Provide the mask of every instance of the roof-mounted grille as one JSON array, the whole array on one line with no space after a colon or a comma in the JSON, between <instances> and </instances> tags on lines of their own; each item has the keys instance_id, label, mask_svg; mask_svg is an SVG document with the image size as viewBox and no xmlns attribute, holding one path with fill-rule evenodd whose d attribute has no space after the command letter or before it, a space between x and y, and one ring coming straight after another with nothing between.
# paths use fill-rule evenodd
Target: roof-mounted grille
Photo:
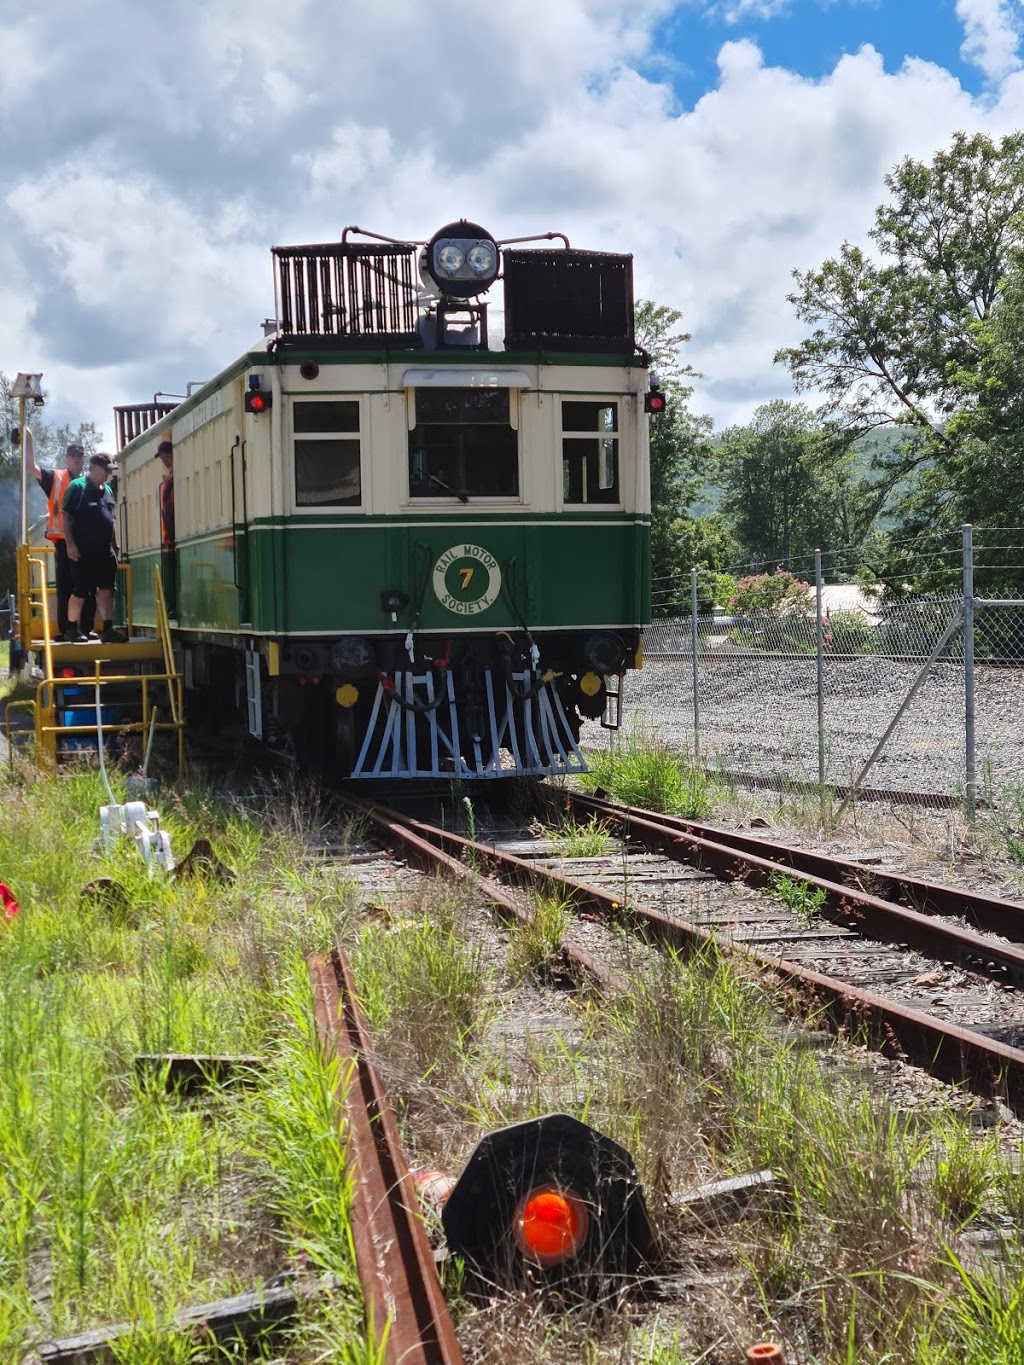
<instances>
[{"instance_id":1,"label":"roof-mounted grille","mask_svg":"<svg viewBox=\"0 0 1024 1365\"><path fill-rule=\"evenodd\" d=\"M503 251L506 345L509 350L536 349L633 353L634 347L632 256L576 250L508 250Z\"/></svg>"},{"instance_id":2,"label":"roof-mounted grille","mask_svg":"<svg viewBox=\"0 0 1024 1365\"><path fill-rule=\"evenodd\" d=\"M149 428L173 411L177 404L171 403L152 402L144 404L115 406L114 410L117 436L117 446L118 452Z\"/></svg>"},{"instance_id":3,"label":"roof-mounted grille","mask_svg":"<svg viewBox=\"0 0 1024 1365\"><path fill-rule=\"evenodd\" d=\"M369 339L379 345L418 346L418 247L404 244L329 243L317 245L272 248L276 260L278 316L285 343L292 339L339 345L365 345Z\"/></svg>"}]
</instances>

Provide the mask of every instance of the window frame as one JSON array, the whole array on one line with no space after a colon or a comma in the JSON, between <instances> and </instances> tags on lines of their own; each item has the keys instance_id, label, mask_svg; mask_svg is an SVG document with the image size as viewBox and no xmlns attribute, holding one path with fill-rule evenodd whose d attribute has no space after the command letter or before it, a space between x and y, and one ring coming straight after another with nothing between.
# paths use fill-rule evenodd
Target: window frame
<instances>
[{"instance_id":1,"label":"window frame","mask_svg":"<svg viewBox=\"0 0 1024 1365\"><path fill-rule=\"evenodd\" d=\"M563 510L596 508L603 509L622 509L625 505L623 487L624 465L624 434L623 417L627 396L592 393L563 393L556 394L559 441L558 448L559 458L557 480L559 504ZM603 440L614 441L615 459L614 498L576 501L567 499L565 491L565 442L570 441L599 443ZM564 409L566 403L613 409L615 414L615 427L610 430L601 428L586 430L565 428ZM597 459L600 466L601 452L598 444Z\"/></svg>"},{"instance_id":2,"label":"window frame","mask_svg":"<svg viewBox=\"0 0 1024 1365\"><path fill-rule=\"evenodd\" d=\"M515 491L510 493L476 493L466 490L468 502L463 503L457 492L417 493L413 491L411 474L412 446L411 442L412 434L420 426L417 401L418 388L414 386L407 389L407 434L404 475L406 506L427 507L461 508L524 505L524 491L523 444L520 429L520 389L516 386L500 384L472 385L454 383L449 385L425 384L421 386L425 394L450 391L505 393L508 404L507 425L502 423L466 423L465 426L491 426L512 433L515 444ZM429 423L437 427L463 425L456 423Z\"/></svg>"},{"instance_id":3,"label":"window frame","mask_svg":"<svg viewBox=\"0 0 1024 1365\"><path fill-rule=\"evenodd\" d=\"M364 441L368 433L364 400L365 395L348 392L302 395L288 394L289 413L288 424L290 460L289 498L292 514L302 516L331 515L364 515L367 510L367 492L364 456ZM299 501L297 441L324 443L331 441L354 441L358 447L359 502L332 502L308 503ZM353 431L314 431L296 430L296 413L300 407L326 406L333 404L351 404L355 406L359 426Z\"/></svg>"}]
</instances>

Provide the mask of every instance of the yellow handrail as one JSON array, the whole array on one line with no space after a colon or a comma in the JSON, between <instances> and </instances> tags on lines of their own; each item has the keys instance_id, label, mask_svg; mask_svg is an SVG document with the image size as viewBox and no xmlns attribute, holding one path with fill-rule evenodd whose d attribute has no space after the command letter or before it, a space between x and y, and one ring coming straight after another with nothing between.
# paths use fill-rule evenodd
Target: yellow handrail
<instances>
[{"instance_id":1,"label":"yellow handrail","mask_svg":"<svg viewBox=\"0 0 1024 1365\"><path fill-rule=\"evenodd\" d=\"M157 631L164 653L165 670L169 674L174 674L173 644L171 638L161 571L159 565L153 565L155 594L157 613ZM180 724L181 716L172 688L171 694L172 718L175 723Z\"/></svg>"},{"instance_id":2,"label":"yellow handrail","mask_svg":"<svg viewBox=\"0 0 1024 1365\"><path fill-rule=\"evenodd\" d=\"M27 560L30 567L34 566L38 568L42 585L40 602L43 627L43 647L46 664L46 679L52 679L54 675L50 629L48 598L48 587L45 562L30 555Z\"/></svg>"}]
</instances>

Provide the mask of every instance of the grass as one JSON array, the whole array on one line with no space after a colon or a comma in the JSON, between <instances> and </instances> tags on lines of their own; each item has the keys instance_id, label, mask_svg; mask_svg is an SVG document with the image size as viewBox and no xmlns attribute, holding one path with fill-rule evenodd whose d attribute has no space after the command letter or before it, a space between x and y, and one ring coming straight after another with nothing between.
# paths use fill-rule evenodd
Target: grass
<instances>
[{"instance_id":1,"label":"grass","mask_svg":"<svg viewBox=\"0 0 1024 1365\"><path fill-rule=\"evenodd\" d=\"M507 937L510 971L513 979L520 980L530 977L547 978L558 961L572 918L569 906L564 902L536 895L527 922L509 927Z\"/></svg>"},{"instance_id":2,"label":"grass","mask_svg":"<svg viewBox=\"0 0 1024 1365\"><path fill-rule=\"evenodd\" d=\"M699 818L712 808L715 783L686 754L680 755L659 742L646 739L637 733L621 735L615 748L587 752L589 771L581 780L588 790L603 788L615 799L626 804L689 818Z\"/></svg>"},{"instance_id":3,"label":"grass","mask_svg":"<svg viewBox=\"0 0 1024 1365\"><path fill-rule=\"evenodd\" d=\"M766 883L766 890L771 894L777 896L795 917L808 924L812 922L824 907L827 898L825 890L820 887L815 887L798 877L791 877L781 872L771 872Z\"/></svg>"},{"instance_id":4,"label":"grass","mask_svg":"<svg viewBox=\"0 0 1024 1365\"><path fill-rule=\"evenodd\" d=\"M273 1358L283 1361L378 1362L381 1344L367 1342L352 1267L348 1179L331 1096L347 1079L318 1047L302 950L324 951L339 932L352 946L360 990L412 1157L456 1170L485 1130L562 1109L617 1139L636 1156L659 1239L652 1279L665 1278L658 1310L552 1317L531 1300L454 1305L472 1361L688 1364L741 1360L743 1344L770 1336L785 1339L792 1365L1020 1365L1024 1332L1021 1254L1011 1243L1000 1262L980 1259L962 1229L1023 1213L1021 1140L1011 1147L941 1102L906 1113L881 1074L856 1071L850 1050L814 1050L797 1030L780 1035L778 999L711 947L685 959L634 948L631 990L609 1011L559 992L537 1009L536 975L559 954L570 907L537 900L528 933L481 928L474 899L441 880L393 905L384 891L367 913L337 867L308 858L303 848L321 837L330 812L318 797L281 786L230 804L199 790L162 793L156 803L180 855L201 832L239 875L233 885L148 878L131 848L101 855L96 810L103 798L96 775L83 766L54 781L20 765L0 776L0 876L14 888L23 911L0 935L0 1359L18 1359L33 1341L119 1320L143 1324L124 1359L134 1365L211 1357L165 1334L174 1309L231 1293L290 1263L332 1279ZM268 1060L256 1089L242 1096L225 1086L198 1105L138 1084L131 1059L138 1050L255 1052ZM711 1178L770 1167L784 1180L787 1196L734 1221L684 1211L679 1192ZM79 896L83 884L107 874L125 888L124 911Z\"/></svg>"},{"instance_id":5,"label":"grass","mask_svg":"<svg viewBox=\"0 0 1024 1365\"><path fill-rule=\"evenodd\" d=\"M370 1029L391 1062L421 1077L440 1080L458 1069L486 1020L490 997L490 971L480 947L473 943L465 928L466 906L439 880L420 904L406 916L368 922L357 931L352 957Z\"/></svg>"},{"instance_id":6,"label":"grass","mask_svg":"<svg viewBox=\"0 0 1024 1365\"><path fill-rule=\"evenodd\" d=\"M607 824L595 814L588 821L581 823L573 819L568 820L552 833L552 838L558 853L564 857L594 857L603 856L611 845L613 836Z\"/></svg>"},{"instance_id":7,"label":"grass","mask_svg":"<svg viewBox=\"0 0 1024 1365\"><path fill-rule=\"evenodd\" d=\"M201 833L213 838L219 856L239 873L234 885L149 878L130 845L101 854L97 809L105 799L97 774L81 766L54 780L20 764L0 775L2 876L15 890L22 911L0 934L0 1359L16 1359L35 1340L129 1319L143 1326L124 1359L134 1362L208 1358L165 1334L174 1309L252 1288L262 1277L296 1261L332 1272L336 1285L291 1335L294 1345L330 1337L339 1360L364 1350L361 1301L353 1277L348 1221L348 1183L329 1096L338 1079L316 1045L307 980L298 950L327 948L348 893L333 871L315 867L299 874L295 795L267 803L288 813L286 822L258 821L202 792L163 792L157 803L180 856ZM218 1089L205 1104L187 1103L137 1082L132 1057L140 1051L252 1052L271 1059L255 1093ZM97 876L112 876L123 889L125 912L79 894Z\"/></svg>"},{"instance_id":8,"label":"grass","mask_svg":"<svg viewBox=\"0 0 1024 1365\"><path fill-rule=\"evenodd\" d=\"M459 1059L444 1072L423 1049L419 1071L391 1069L390 1082L416 1159L456 1170L484 1132L556 1110L569 1112L623 1144L636 1158L660 1245L652 1276L670 1277L704 1265L718 1271L692 1293L666 1290L664 1315L623 1318L613 1314L553 1319L526 1295L455 1306L468 1356L480 1365L512 1359L538 1363L723 1362L741 1358L743 1345L769 1336L783 1339L798 1365L942 1365L989 1360L1020 1363L1024 1341L1019 1267L980 1265L957 1241L966 1221L1020 1206L1020 1152L1007 1153L942 1104L905 1113L876 1078L856 1072L850 1054L809 1049L798 1031L780 1038L776 999L710 946L687 959L649 954L638 963L628 995L609 1011L589 1003L543 1007L570 1011L556 1031L525 1018L518 1044L513 1039L510 992L556 954L566 931L566 906L537 903L528 929L510 928L504 962L491 955L487 977L473 973L472 1007L445 1043ZM782 1177L785 1197L755 1208L742 1221L681 1212L679 1192L712 1178L766 1168ZM408 983L422 979L413 952L378 954L367 936L361 965L372 981L371 997L390 1002L379 1018L388 1038L414 1032L423 1010ZM415 909L397 941L418 944L424 931ZM504 1001L496 1033L486 992ZM471 923L460 910L463 951Z\"/></svg>"}]
</instances>

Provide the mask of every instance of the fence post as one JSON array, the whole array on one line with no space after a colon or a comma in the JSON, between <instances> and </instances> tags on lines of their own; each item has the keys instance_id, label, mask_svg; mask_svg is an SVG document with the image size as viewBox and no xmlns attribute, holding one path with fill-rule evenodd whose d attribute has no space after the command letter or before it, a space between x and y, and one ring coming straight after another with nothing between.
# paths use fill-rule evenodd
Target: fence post
<instances>
[{"instance_id":1,"label":"fence post","mask_svg":"<svg viewBox=\"0 0 1024 1365\"><path fill-rule=\"evenodd\" d=\"M700 764L700 716L699 693L698 639L697 618L697 568L692 566L690 573L691 585L691 642L692 664L693 719L694 731L694 763Z\"/></svg>"},{"instance_id":2,"label":"fence post","mask_svg":"<svg viewBox=\"0 0 1024 1365\"><path fill-rule=\"evenodd\" d=\"M822 559L820 547L814 550L815 562L816 640L817 733L818 751L818 776L820 816L824 824L826 799L825 786L824 684L824 647Z\"/></svg>"},{"instance_id":3,"label":"fence post","mask_svg":"<svg viewBox=\"0 0 1024 1365\"><path fill-rule=\"evenodd\" d=\"M965 793L966 815L969 824L974 825L976 814L975 672L974 614L975 610L974 585L973 530L971 523L962 526L963 538L963 602L962 606L964 658L965 724Z\"/></svg>"}]
</instances>

